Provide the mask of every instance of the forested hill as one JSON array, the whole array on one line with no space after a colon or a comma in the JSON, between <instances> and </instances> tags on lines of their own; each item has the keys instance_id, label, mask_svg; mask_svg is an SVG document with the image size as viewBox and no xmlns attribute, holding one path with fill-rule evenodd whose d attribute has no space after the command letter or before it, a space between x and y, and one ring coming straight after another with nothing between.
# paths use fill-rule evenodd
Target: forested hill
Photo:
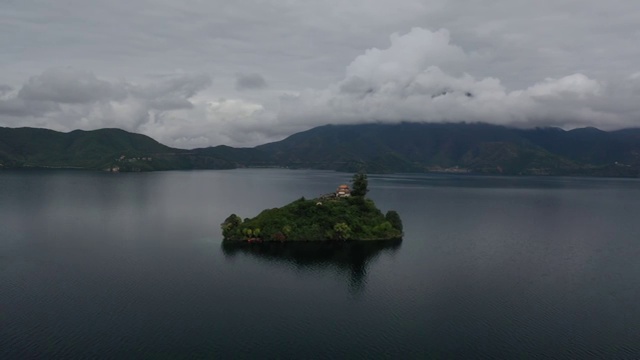
<instances>
[{"instance_id":1,"label":"forested hill","mask_svg":"<svg viewBox=\"0 0 640 360\"><path fill-rule=\"evenodd\" d=\"M250 148L237 148L221 146L189 150L177 149L165 146L146 136L117 129L107 129L62 133L50 130L30 128L0 128L0 168L47 167L98 169L117 169L121 171L139 171L181 169L224 169L240 167L273 166L296 168L330 169L350 172L363 168L370 173L393 172L437 172L527 175L572 175L637 177L640 169L640 128L606 132L591 127L567 131L555 128L518 129L486 124L449 124L401 123L394 124L327 125L295 134L281 141Z\"/></svg>"},{"instance_id":2,"label":"forested hill","mask_svg":"<svg viewBox=\"0 0 640 360\"><path fill-rule=\"evenodd\" d=\"M230 159L243 156L235 156L236 152L242 155L247 151L225 147L190 150L176 149L164 145L147 136L128 132L118 129L102 129L90 131L78 130L66 133L46 129L32 128L0 128L0 168L73 168L118 171L142 171L188 169L227 169L236 167L240 164ZM249 148L248 151L258 152Z\"/></svg>"},{"instance_id":3,"label":"forested hill","mask_svg":"<svg viewBox=\"0 0 640 360\"><path fill-rule=\"evenodd\" d=\"M640 167L640 129L630 129L608 132L592 128L584 128L567 131L557 128L518 129L494 125L457 123L452 124L401 123L394 124L326 125L293 135L281 141L263 145L256 148L272 155L275 162L291 167L302 167L353 171L363 167L369 172L462 172L496 174L625 176L637 177Z\"/></svg>"}]
</instances>

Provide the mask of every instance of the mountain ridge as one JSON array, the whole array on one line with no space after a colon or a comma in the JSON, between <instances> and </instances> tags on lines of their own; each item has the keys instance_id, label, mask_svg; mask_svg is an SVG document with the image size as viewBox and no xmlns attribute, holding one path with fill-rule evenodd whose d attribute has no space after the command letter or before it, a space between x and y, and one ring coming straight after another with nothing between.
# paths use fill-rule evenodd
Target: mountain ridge
<instances>
[{"instance_id":1,"label":"mountain ridge","mask_svg":"<svg viewBox=\"0 0 640 360\"><path fill-rule=\"evenodd\" d=\"M640 173L640 128L605 131L595 128L582 128L567 130L552 127L524 129L481 123L426 123L405 122L396 124L376 123L345 125L324 125L294 134L282 140L249 148L238 148L222 145L186 150L166 146L147 136L114 128L85 131L77 130L65 133L41 128L12 128L0 127L0 168L50 167L118 171L139 171L205 169L228 169L240 167L276 167L321 169L353 172L361 169L371 173L400 172L435 172L522 175L556 175L638 177Z\"/></svg>"}]
</instances>

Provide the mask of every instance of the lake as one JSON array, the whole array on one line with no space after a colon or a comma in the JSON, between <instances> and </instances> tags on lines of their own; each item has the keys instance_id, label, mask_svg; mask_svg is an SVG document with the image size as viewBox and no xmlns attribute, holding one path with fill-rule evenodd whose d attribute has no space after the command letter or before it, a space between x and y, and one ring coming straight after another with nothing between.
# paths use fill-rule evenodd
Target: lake
<instances>
[{"instance_id":1,"label":"lake","mask_svg":"<svg viewBox=\"0 0 640 360\"><path fill-rule=\"evenodd\" d=\"M231 213L251 218L263 209L281 206L302 196L309 198L329 192L350 179L350 174L320 171L272 169L242 169L238 170L117 174L75 171L0 171L0 359L71 358L620 358L640 358L640 180L630 179L523 177L481 177L458 175L369 175L370 195L384 212L397 209L404 222L405 236L403 242L328 244L285 244L222 247L219 224Z\"/></svg>"}]
</instances>

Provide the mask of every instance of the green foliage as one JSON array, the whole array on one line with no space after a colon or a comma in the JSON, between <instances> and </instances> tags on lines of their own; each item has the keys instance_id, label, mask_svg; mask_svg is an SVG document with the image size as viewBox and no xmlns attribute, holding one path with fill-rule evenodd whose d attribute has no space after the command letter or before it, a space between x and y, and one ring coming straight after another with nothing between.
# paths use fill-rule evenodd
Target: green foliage
<instances>
[{"instance_id":1,"label":"green foliage","mask_svg":"<svg viewBox=\"0 0 640 360\"><path fill-rule=\"evenodd\" d=\"M385 218L392 226L393 228L402 232L403 230L403 225L401 219L399 215L396 211L392 210L391 210L386 213Z\"/></svg>"},{"instance_id":2,"label":"green foliage","mask_svg":"<svg viewBox=\"0 0 640 360\"><path fill-rule=\"evenodd\" d=\"M222 230L224 238L230 238L237 237L240 232L240 226L243 222L241 218L235 214L231 214L221 225Z\"/></svg>"},{"instance_id":3,"label":"green foliage","mask_svg":"<svg viewBox=\"0 0 640 360\"><path fill-rule=\"evenodd\" d=\"M334 225L332 234L335 239L340 240L346 240L350 239L352 235L352 230L346 223L342 222Z\"/></svg>"},{"instance_id":4,"label":"green foliage","mask_svg":"<svg viewBox=\"0 0 640 360\"><path fill-rule=\"evenodd\" d=\"M364 172L359 172L354 175L352 181L352 187L351 196L358 197L364 197L368 191L368 181L367 176Z\"/></svg>"},{"instance_id":5,"label":"green foliage","mask_svg":"<svg viewBox=\"0 0 640 360\"><path fill-rule=\"evenodd\" d=\"M280 208L266 209L254 218L247 219L232 231L223 232L224 239L241 241L250 238L256 238L266 241L312 241L335 240L367 240L396 239L402 237L402 231L395 228L389 220L380 211L372 200L361 197L346 197L348 198L322 199L322 205L318 205L318 199L305 200L300 199ZM235 219L234 224L239 223Z\"/></svg>"}]
</instances>

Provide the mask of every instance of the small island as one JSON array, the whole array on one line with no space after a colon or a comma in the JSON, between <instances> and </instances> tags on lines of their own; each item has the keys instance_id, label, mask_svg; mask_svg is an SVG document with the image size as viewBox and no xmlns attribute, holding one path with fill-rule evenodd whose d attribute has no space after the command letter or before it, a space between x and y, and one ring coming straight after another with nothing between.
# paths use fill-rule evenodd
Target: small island
<instances>
[{"instance_id":1,"label":"small island","mask_svg":"<svg viewBox=\"0 0 640 360\"><path fill-rule=\"evenodd\" d=\"M361 241L401 239L403 234L402 229L402 222L399 215L396 211L391 210L384 214L378 209L373 201L365 197L368 190L368 181L365 173L357 173L353 177L351 190L348 185L340 185L334 193L326 194L314 199L308 200L303 197L283 207L264 210L256 218L242 220L237 214L230 215L221 225L224 242L231 242L339 241Z\"/></svg>"}]
</instances>

